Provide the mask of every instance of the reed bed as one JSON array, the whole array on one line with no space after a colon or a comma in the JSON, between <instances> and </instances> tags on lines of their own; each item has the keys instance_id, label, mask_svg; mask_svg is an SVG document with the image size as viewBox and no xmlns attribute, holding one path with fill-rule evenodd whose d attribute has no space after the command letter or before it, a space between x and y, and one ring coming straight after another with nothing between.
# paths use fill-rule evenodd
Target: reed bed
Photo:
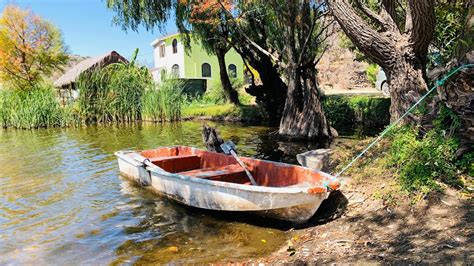
<instances>
[{"instance_id":1,"label":"reed bed","mask_svg":"<svg viewBox=\"0 0 474 266\"><path fill-rule=\"evenodd\" d=\"M84 123L130 122L141 119L141 108L142 97L145 91L153 86L152 78L148 71L145 67L137 67L132 63L130 64L116 63L94 71L83 73L80 77L77 83L77 87L80 93L78 101L78 108L79 116Z\"/></svg>"},{"instance_id":2,"label":"reed bed","mask_svg":"<svg viewBox=\"0 0 474 266\"><path fill-rule=\"evenodd\" d=\"M183 105L185 101L185 98L183 94L184 81L177 79L169 79L163 79L161 83L146 91L142 100L142 115L144 120L156 122L171 121L176 121L181 118Z\"/></svg>"},{"instance_id":3,"label":"reed bed","mask_svg":"<svg viewBox=\"0 0 474 266\"><path fill-rule=\"evenodd\" d=\"M28 129L46 127L50 127L67 126L75 122L75 117L72 111L72 107L61 107L57 100L53 89L51 85L42 84L30 90L26 91L19 91L4 89L0 91L0 122L2 127L11 127L15 128Z\"/></svg>"}]
</instances>

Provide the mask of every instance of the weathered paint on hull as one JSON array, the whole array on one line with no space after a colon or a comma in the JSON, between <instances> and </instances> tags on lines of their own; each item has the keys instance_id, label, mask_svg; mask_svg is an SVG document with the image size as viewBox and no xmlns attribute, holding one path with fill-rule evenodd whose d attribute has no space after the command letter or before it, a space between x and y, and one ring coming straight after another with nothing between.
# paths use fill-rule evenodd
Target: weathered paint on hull
<instances>
[{"instance_id":1,"label":"weathered paint on hull","mask_svg":"<svg viewBox=\"0 0 474 266\"><path fill-rule=\"evenodd\" d=\"M273 187L253 186L216 181L211 181L169 173L161 170L144 166L143 164L119 153L117 153L120 172L130 179L140 184L148 183L150 189L158 193L186 205L203 209L223 211L247 211L265 216L288 221L295 223L303 223L312 217L319 207L324 199L329 195L329 192L325 192L314 194L307 193L308 187Z\"/></svg>"}]
</instances>

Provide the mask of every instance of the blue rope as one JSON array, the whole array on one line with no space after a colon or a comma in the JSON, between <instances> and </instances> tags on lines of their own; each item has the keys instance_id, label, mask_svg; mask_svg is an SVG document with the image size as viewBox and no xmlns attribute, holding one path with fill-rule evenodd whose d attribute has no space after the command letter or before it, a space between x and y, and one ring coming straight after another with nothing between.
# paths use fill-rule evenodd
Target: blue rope
<instances>
[{"instance_id":1,"label":"blue rope","mask_svg":"<svg viewBox=\"0 0 474 266\"><path fill-rule=\"evenodd\" d=\"M401 121L417 106L430 94L438 87L443 85L446 81L448 79L456 73L462 69L467 68L474 67L474 64L467 64L459 67L453 70L445 76L440 80L436 81L435 85L400 117L396 121L391 124L371 143L348 164L339 172L334 177L339 177L343 173L349 168L361 157L371 148L376 144L396 125Z\"/></svg>"}]
</instances>

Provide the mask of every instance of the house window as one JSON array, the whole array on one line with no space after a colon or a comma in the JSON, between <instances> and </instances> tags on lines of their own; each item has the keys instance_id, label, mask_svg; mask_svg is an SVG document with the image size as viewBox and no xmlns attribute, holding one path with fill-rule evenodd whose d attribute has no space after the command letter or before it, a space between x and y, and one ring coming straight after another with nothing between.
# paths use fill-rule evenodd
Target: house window
<instances>
[{"instance_id":1,"label":"house window","mask_svg":"<svg viewBox=\"0 0 474 266\"><path fill-rule=\"evenodd\" d=\"M176 78L180 77L179 76L179 66L178 64L174 64L172 67L171 71L171 75Z\"/></svg>"},{"instance_id":2,"label":"house window","mask_svg":"<svg viewBox=\"0 0 474 266\"><path fill-rule=\"evenodd\" d=\"M230 77L235 78L237 78L237 69L236 65L232 64L231 63L228 67L228 69Z\"/></svg>"},{"instance_id":3,"label":"house window","mask_svg":"<svg viewBox=\"0 0 474 266\"><path fill-rule=\"evenodd\" d=\"M159 54L161 58L164 57L165 57L165 44L160 44L159 47Z\"/></svg>"},{"instance_id":4,"label":"house window","mask_svg":"<svg viewBox=\"0 0 474 266\"><path fill-rule=\"evenodd\" d=\"M177 41L176 39L173 39L172 44L172 49L174 54L178 52Z\"/></svg>"},{"instance_id":5,"label":"house window","mask_svg":"<svg viewBox=\"0 0 474 266\"><path fill-rule=\"evenodd\" d=\"M201 68L202 72L202 77L211 77L211 65L207 63L203 63L205 64L202 64Z\"/></svg>"}]
</instances>

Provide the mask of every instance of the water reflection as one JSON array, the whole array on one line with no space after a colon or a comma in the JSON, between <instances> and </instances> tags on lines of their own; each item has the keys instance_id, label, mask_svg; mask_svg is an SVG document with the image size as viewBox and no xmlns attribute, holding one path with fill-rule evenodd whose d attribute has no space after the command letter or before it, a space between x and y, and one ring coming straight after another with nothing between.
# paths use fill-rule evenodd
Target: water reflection
<instances>
[{"instance_id":1,"label":"water reflection","mask_svg":"<svg viewBox=\"0 0 474 266\"><path fill-rule=\"evenodd\" d=\"M119 178L114 151L128 149L143 149L167 145L186 145L202 147L201 134L201 123L188 121L174 124L144 124L101 126L62 129L22 130L0 130L0 253L0 263L73 264L196 262L210 262L226 258L231 259L261 255L273 251L282 245L287 237L283 231L242 221L236 217L219 217L191 209L158 197L145 190ZM318 146L313 144L299 144L277 141L270 133L274 128L233 124L217 125L223 138L233 140L238 146L239 154L278 161L295 162L294 154Z\"/></svg>"}]
</instances>

